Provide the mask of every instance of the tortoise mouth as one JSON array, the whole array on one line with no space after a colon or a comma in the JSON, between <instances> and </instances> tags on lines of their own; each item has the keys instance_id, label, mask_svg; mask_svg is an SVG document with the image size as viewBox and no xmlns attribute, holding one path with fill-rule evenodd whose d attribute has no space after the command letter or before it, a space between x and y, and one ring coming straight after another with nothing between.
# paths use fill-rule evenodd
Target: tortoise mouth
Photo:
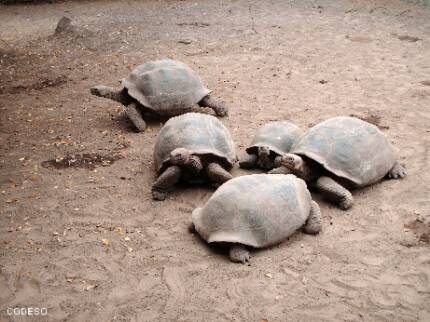
<instances>
[{"instance_id":1,"label":"tortoise mouth","mask_svg":"<svg viewBox=\"0 0 430 322\"><path fill-rule=\"evenodd\" d=\"M295 170L296 168L296 161L294 157L293 156L285 155L281 158L282 165L291 170Z\"/></svg>"}]
</instances>

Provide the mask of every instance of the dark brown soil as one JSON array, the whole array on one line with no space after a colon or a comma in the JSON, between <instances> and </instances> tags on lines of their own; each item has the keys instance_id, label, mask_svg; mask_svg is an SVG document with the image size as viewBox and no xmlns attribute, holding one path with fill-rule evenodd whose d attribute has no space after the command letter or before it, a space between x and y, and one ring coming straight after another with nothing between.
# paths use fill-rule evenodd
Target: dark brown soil
<instances>
[{"instance_id":1,"label":"dark brown soil","mask_svg":"<svg viewBox=\"0 0 430 322\"><path fill-rule=\"evenodd\" d=\"M118 154L114 155L100 155L96 153L83 153L85 154L68 155L54 159L45 161L41 163L43 167L47 168L52 167L57 169L74 168L85 168L90 170L94 170L97 166L109 166L118 160L122 158L122 156Z\"/></svg>"}]
</instances>

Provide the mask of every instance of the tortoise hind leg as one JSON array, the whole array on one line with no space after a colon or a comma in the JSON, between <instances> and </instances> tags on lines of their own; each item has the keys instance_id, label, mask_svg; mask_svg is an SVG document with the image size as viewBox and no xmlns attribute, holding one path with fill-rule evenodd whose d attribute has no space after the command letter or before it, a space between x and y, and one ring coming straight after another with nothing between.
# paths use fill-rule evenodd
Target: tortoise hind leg
<instances>
[{"instance_id":1,"label":"tortoise hind leg","mask_svg":"<svg viewBox=\"0 0 430 322\"><path fill-rule=\"evenodd\" d=\"M130 104L131 100L125 89L117 90L115 90L111 87L106 86L102 85L97 85L99 86L95 86L90 89L91 94L96 96L110 99L118 102L126 106Z\"/></svg>"},{"instance_id":2,"label":"tortoise hind leg","mask_svg":"<svg viewBox=\"0 0 430 322\"><path fill-rule=\"evenodd\" d=\"M219 116L227 116L228 114L228 109L223 103L218 100L213 98L208 95L203 98L199 103L198 101L198 105L202 107L207 107L213 109L216 115Z\"/></svg>"},{"instance_id":3,"label":"tortoise hind leg","mask_svg":"<svg viewBox=\"0 0 430 322\"><path fill-rule=\"evenodd\" d=\"M318 234L322 229L322 224L321 222L322 218L319 206L316 202L312 200L311 203L311 208L310 213L305 224L303 228L303 231L308 234Z\"/></svg>"},{"instance_id":4,"label":"tortoise hind leg","mask_svg":"<svg viewBox=\"0 0 430 322\"><path fill-rule=\"evenodd\" d=\"M220 164L213 162L208 165L206 170L209 180L214 183L221 184L231 179L232 179L232 175L221 166Z\"/></svg>"},{"instance_id":5,"label":"tortoise hind leg","mask_svg":"<svg viewBox=\"0 0 430 322\"><path fill-rule=\"evenodd\" d=\"M396 162L393 167L388 173L388 177L391 179L398 179L406 177L407 173L404 167L397 161Z\"/></svg>"},{"instance_id":6,"label":"tortoise hind leg","mask_svg":"<svg viewBox=\"0 0 430 322\"><path fill-rule=\"evenodd\" d=\"M338 183L330 177L322 176L317 181L315 187L322 193L324 197L337 203L340 208L344 210L348 209L352 206L353 202L353 198L351 193L345 188Z\"/></svg>"},{"instance_id":7,"label":"tortoise hind leg","mask_svg":"<svg viewBox=\"0 0 430 322\"><path fill-rule=\"evenodd\" d=\"M229 256L231 261L236 263L240 263L244 264L250 260L250 254L249 252L244 245L240 244L232 244L230 247L229 252Z\"/></svg>"},{"instance_id":8,"label":"tortoise hind leg","mask_svg":"<svg viewBox=\"0 0 430 322\"><path fill-rule=\"evenodd\" d=\"M147 127L147 125L142 116L138 108L136 103L131 103L127 106L125 111L128 118L133 124L137 131L138 132L144 132Z\"/></svg>"}]
</instances>

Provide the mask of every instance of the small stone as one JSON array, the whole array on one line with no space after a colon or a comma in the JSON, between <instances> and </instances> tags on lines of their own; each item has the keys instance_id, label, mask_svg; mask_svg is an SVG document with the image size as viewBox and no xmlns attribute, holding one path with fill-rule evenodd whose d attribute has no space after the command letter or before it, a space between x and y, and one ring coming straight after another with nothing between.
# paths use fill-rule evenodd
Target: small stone
<instances>
[{"instance_id":1,"label":"small stone","mask_svg":"<svg viewBox=\"0 0 430 322\"><path fill-rule=\"evenodd\" d=\"M101 239L102 244L106 246L108 246L110 243L111 242L107 239Z\"/></svg>"},{"instance_id":2,"label":"small stone","mask_svg":"<svg viewBox=\"0 0 430 322\"><path fill-rule=\"evenodd\" d=\"M98 286L96 285L89 285L85 287L85 291L88 291L96 288Z\"/></svg>"}]
</instances>

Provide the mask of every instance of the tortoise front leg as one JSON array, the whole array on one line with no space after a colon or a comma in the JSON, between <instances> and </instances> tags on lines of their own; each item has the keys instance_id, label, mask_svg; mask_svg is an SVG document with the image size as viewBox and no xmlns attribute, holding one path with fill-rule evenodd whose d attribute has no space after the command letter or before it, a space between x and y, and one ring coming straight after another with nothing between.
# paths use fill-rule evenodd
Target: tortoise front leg
<instances>
[{"instance_id":1,"label":"tortoise front leg","mask_svg":"<svg viewBox=\"0 0 430 322\"><path fill-rule=\"evenodd\" d=\"M207 95L197 104L202 107L207 107L213 109L216 115L219 116L227 116L228 114L228 108L220 101Z\"/></svg>"},{"instance_id":2,"label":"tortoise front leg","mask_svg":"<svg viewBox=\"0 0 430 322\"><path fill-rule=\"evenodd\" d=\"M405 169L397 160L394 165L390 171L389 170L388 177L391 179L397 179L404 178L407 174Z\"/></svg>"},{"instance_id":3,"label":"tortoise front leg","mask_svg":"<svg viewBox=\"0 0 430 322\"><path fill-rule=\"evenodd\" d=\"M280 166L276 168L271 169L273 170L268 171L268 174L290 174L293 172L287 168L283 166Z\"/></svg>"},{"instance_id":4,"label":"tortoise front leg","mask_svg":"<svg viewBox=\"0 0 430 322\"><path fill-rule=\"evenodd\" d=\"M182 171L179 166L171 166L165 170L158 178L152 187L152 195L154 200L165 200L167 196L167 191L175 185L179 181Z\"/></svg>"},{"instance_id":5,"label":"tortoise front leg","mask_svg":"<svg viewBox=\"0 0 430 322\"><path fill-rule=\"evenodd\" d=\"M239 166L242 168L246 168L246 169L255 167L258 157L256 154L249 154L247 153L239 162Z\"/></svg>"},{"instance_id":6,"label":"tortoise front leg","mask_svg":"<svg viewBox=\"0 0 430 322\"><path fill-rule=\"evenodd\" d=\"M209 164L206 169L207 174L210 181L214 183L221 184L231 179L232 179L232 175L227 171L219 164L214 162Z\"/></svg>"},{"instance_id":7,"label":"tortoise front leg","mask_svg":"<svg viewBox=\"0 0 430 322\"><path fill-rule=\"evenodd\" d=\"M352 206L353 202L353 198L351 193L345 188L336 182L336 181L329 177L322 176L316 181L315 187L322 193L324 197L337 203L339 207L344 210L348 209Z\"/></svg>"},{"instance_id":8,"label":"tortoise front leg","mask_svg":"<svg viewBox=\"0 0 430 322\"><path fill-rule=\"evenodd\" d=\"M118 102L126 106L131 102L130 96L127 93L125 89L117 90L115 90L111 87L106 86L102 85L97 85L99 86L95 86L90 89L91 94L96 96L110 99Z\"/></svg>"},{"instance_id":9,"label":"tortoise front leg","mask_svg":"<svg viewBox=\"0 0 430 322\"><path fill-rule=\"evenodd\" d=\"M144 132L147 127L147 125L142 116L140 112L136 103L131 103L127 106L125 111L128 118L133 124L138 132Z\"/></svg>"},{"instance_id":10,"label":"tortoise front leg","mask_svg":"<svg viewBox=\"0 0 430 322\"><path fill-rule=\"evenodd\" d=\"M303 228L303 231L308 234L318 234L322 229L322 218L319 206L316 202L312 200L311 203L311 209L309 215L305 224Z\"/></svg>"},{"instance_id":11,"label":"tortoise front leg","mask_svg":"<svg viewBox=\"0 0 430 322\"><path fill-rule=\"evenodd\" d=\"M230 246L229 253L230 260L233 262L240 263L244 264L250 260L250 254L246 247L242 244L239 244L235 243Z\"/></svg>"}]
</instances>

